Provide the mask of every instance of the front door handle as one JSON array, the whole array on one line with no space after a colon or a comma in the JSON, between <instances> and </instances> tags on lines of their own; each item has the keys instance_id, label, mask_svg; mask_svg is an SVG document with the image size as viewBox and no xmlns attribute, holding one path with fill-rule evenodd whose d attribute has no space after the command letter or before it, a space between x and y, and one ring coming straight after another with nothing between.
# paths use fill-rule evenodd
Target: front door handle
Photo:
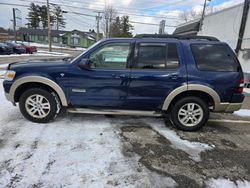
<instances>
[{"instance_id":1,"label":"front door handle","mask_svg":"<svg viewBox=\"0 0 250 188\"><path fill-rule=\"evenodd\" d=\"M170 75L170 78L173 80L177 80L178 79L178 75L177 74L174 74Z\"/></svg>"},{"instance_id":2,"label":"front door handle","mask_svg":"<svg viewBox=\"0 0 250 188\"><path fill-rule=\"evenodd\" d=\"M112 74L112 77L116 79L122 79L127 77L127 75L125 74Z\"/></svg>"}]
</instances>

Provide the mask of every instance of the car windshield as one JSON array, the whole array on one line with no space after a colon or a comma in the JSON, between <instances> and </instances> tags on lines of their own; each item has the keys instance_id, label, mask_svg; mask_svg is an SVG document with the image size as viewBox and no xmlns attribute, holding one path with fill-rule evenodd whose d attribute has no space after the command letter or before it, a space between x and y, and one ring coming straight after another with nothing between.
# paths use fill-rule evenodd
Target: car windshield
<instances>
[{"instance_id":1,"label":"car windshield","mask_svg":"<svg viewBox=\"0 0 250 188\"><path fill-rule=\"evenodd\" d=\"M102 40L101 40L97 42L92 45L88 48L82 53L73 59L70 63L72 63L81 58L85 53L93 48L102 42Z\"/></svg>"}]
</instances>

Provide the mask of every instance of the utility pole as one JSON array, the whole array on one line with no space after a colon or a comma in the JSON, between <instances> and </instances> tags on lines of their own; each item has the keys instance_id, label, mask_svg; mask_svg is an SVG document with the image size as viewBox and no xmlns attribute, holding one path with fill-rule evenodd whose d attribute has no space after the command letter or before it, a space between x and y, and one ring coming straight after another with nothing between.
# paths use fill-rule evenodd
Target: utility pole
<instances>
[{"instance_id":1,"label":"utility pole","mask_svg":"<svg viewBox=\"0 0 250 188\"><path fill-rule=\"evenodd\" d=\"M100 15L101 12L96 12L99 14L96 16L97 26L97 39L95 40L99 41L100 40L99 31L99 25L100 21L102 18Z\"/></svg>"},{"instance_id":2,"label":"utility pole","mask_svg":"<svg viewBox=\"0 0 250 188\"><path fill-rule=\"evenodd\" d=\"M15 44L17 40L16 27L16 19L15 8L13 8L13 28L14 32L15 42Z\"/></svg>"},{"instance_id":3,"label":"utility pole","mask_svg":"<svg viewBox=\"0 0 250 188\"><path fill-rule=\"evenodd\" d=\"M200 19L199 31L203 30L202 29L203 22L204 20L205 14L207 3L207 1L212 1L210 0L205 0L203 8L201 20Z\"/></svg>"},{"instance_id":4,"label":"utility pole","mask_svg":"<svg viewBox=\"0 0 250 188\"><path fill-rule=\"evenodd\" d=\"M106 29L105 27L106 31L106 38L108 38L109 34L109 24L108 26L109 20L108 14L106 11L105 16L106 24L105 25Z\"/></svg>"},{"instance_id":5,"label":"utility pole","mask_svg":"<svg viewBox=\"0 0 250 188\"><path fill-rule=\"evenodd\" d=\"M159 34L165 34L165 26L166 20L162 20L160 21L159 30Z\"/></svg>"},{"instance_id":6,"label":"utility pole","mask_svg":"<svg viewBox=\"0 0 250 188\"><path fill-rule=\"evenodd\" d=\"M51 52L52 51L51 40L51 32L50 17L50 13L49 0L47 0L47 13L48 19L47 17L48 27L48 37L49 51Z\"/></svg>"},{"instance_id":7,"label":"utility pole","mask_svg":"<svg viewBox=\"0 0 250 188\"><path fill-rule=\"evenodd\" d=\"M242 15L240 27L238 37L238 39L235 51L238 57L239 54L240 49L241 50L242 43L244 36L246 26L247 22L247 20L249 12L250 0L245 0L244 2L244 6Z\"/></svg>"}]
</instances>

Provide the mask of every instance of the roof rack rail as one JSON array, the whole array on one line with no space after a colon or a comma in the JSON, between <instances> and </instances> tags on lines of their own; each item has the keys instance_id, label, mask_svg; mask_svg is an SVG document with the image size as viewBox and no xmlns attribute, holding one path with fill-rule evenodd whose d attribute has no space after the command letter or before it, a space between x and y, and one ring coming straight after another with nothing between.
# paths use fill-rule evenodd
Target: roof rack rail
<instances>
[{"instance_id":1,"label":"roof rack rail","mask_svg":"<svg viewBox=\"0 0 250 188\"><path fill-rule=\"evenodd\" d=\"M217 38L209 36L194 36L180 35L176 35L160 34L140 34L133 37L136 38L170 38L182 40L189 40L194 39L203 40L216 41L220 41Z\"/></svg>"}]
</instances>

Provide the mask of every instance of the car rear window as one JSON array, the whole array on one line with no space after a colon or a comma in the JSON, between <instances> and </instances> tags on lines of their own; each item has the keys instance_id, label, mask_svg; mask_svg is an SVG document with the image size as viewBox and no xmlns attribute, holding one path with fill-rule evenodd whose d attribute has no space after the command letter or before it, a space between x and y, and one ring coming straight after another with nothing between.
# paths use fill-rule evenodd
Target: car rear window
<instances>
[{"instance_id":1,"label":"car rear window","mask_svg":"<svg viewBox=\"0 0 250 188\"><path fill-rule=\"evenodd\" d=\"M229 47L225 45L211 44L194 44L192 45L191 46L192 52L196 62L198 69L202 71L210 71L229 72L237 72L239 69L239 65L233 52Z\"/></svg>"}]
</instances>

